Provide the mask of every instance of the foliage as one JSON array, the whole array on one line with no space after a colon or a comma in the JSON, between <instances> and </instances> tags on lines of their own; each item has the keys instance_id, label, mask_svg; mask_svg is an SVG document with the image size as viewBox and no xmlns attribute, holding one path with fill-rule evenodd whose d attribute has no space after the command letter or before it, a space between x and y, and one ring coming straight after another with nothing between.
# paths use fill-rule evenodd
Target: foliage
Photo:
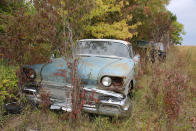
<instances>
[{"instance_id":1,"label":"foliage","mask_svg":"<svg viewBox=\"0 0 196 131\"><path fill-rule=\"evenodd\" d=\"M13 10L13 15L2 14L3 20L4 18L5 32L0 35L1 40L3 44L2 43L1 51L4 59L9 59L11 63L22 65L25 64L32 64L45 62L49 60L50 55L56 51L60 54L64 52L68 53L66 47L68 47L72 44L69 40L71 39L76 40L76 38L80 36L77 32L81 32L78 27L79 25L79 20L83 14L81 9L85 10L87 9L83 7L89 6L88 1L83 1L79 0L73 1L55 1L45 0L41 1L37 0L33 0L33 7L31 3L26 3L23 7L16 9L18 10ZM75 6L74 3L78 3L78 6ZM73 33L70 37L70 32ZM63 14L60 12L65 12Z\"/></svg>"},{"instance_id":2,"label":"foliage","mask_svg":"<svg viewBox=\"0 0 196 131\"><path fill-rule=\"evenodd\" d=\"M166 43L173 44L181 44L182 40L182 39L181 35L185 35L184 34L183 26L177 22L177 20L176 16L171 13L166 7L169 2L169 0L138 0L136 1L130 1L130 5L127 9L127 13L134 15L133 16L133 23L138 22L138 21L142 23L137 29L138 35L131 41L138 40L145 40L159 42L161 41L166 44ZM172 36L169 35L172 34Z\"/></svg>"},{"instance_id":3,"label":"foliage","mask_svg":"<svg viewBox=\"0 0 196 131\"><path fill-rule=\"evenodd\" d=\"M66 34L67 40L70 38L69 33L71 32L69 32L71 29L73 40L76 40L82 37L83 37L84 33L84 25L85 27L88 23L88 21L83 19L83 17L84 17L89 14L89 13L94 7L94 0L88 1L90 0L60 0L60 1L55 4L55 5L57 8L58 13L60 16L62 20L63 21L61 21L64 27L63 28Z\"/></svg>"},{"instance_id":4,"label":"foliage","mask_svg":"<svg viewBox=\"0 0 196 131\"><path fill-rule=\"evenodd\" d=\"M21 0L7 1L3 0L1 6L0 15L1 45L0 51L3 58L11 60L9 62L22 65L23 64L29 64L40 63L48 61L52 53L56 53L61 55L70 54L73 49L73 43L80 38L111 38L135 41L134 40L142 39L151 41L164 41L164 37L169 42L173 44L180 44L182 40L181 34L183 34L183 26L177 22L177 20L174 15L164 7L170 2L167 0L140 0L134 1L130 0L126 1L120 0L94 0L90 2L89 0L61 0L57 1L45 0L40 1L38 0L34 0L33 3Z\"/></svg>"},{"instance_id":5,"label":"foliage","mask_svg":"<svg viewBox=\"0 0 196 131\"><path fill-rule=\"evenodd\" d=\"M18 8L26 6L24 5L24 1L22 0L1 0L0 3L0 33L4 33L5 31L6 22L5 24L4 21L5 23L3 16L3 14L9 15L13 15L13 11L17 10Z\"/></svg>"},{"instance_id":6,"label":"foliage","mask_svg":"<svg viewBox=\"0 0 196 131\"><path fill-rule=\"evenodd\" d=\"M13 67L9 66L4 62L1 61L0 68L0 73L1 71L0 78L0 106L1 106L6 102L8 102L13 99L17 99L16 94L17 96L18 90L18 84L17 86L18 79L16 75L16 69Z\"/></svg>"},{"instance_id":7,"label":"foliage","mask_svg":"<svg viewBox=\"0 0 196 131\"><path fill-rule=\"evenodd\" d=\"M184 26L180 23L176 21L174 21L171 26L171 42L177 44L181 45L179 44L181 44L183 40L182 35L185 35L184 28Z\"/></svg>"},{"instance_id":8,"label":"foliage","mask_svg":"<svg viewBox=\"0 0 196 131\"><path fill-rule=\"evenodd\" d=\"M7 20L5 33L1 35L1 39L3 44L1 48L2 54L3 52L3 57L10 60L9 62L20 65L23 64L32 63L36 63L36 59L40 61L45 59L41 56L48 56L48 52L50 52L51 46L47 43L50 43L53 39L55 35L55 30L53 26L52 25L54 24L54 20L48 19L48 15L45 14L46 10L44 11L33 14L28 13L29 9L26 7L22 7L17 10L13 11L13 15L5 15L3 16L6 21Z\"/></svg>"},{"instance_id":9,"label":"foliage","mask_svg":"<svg viewBox=\"0 0 196 131\"><path fill-rule=\"evenodd\" d=\"M47 112L49 108L51 103L50 99L50 95L46 90L42 89L40 91L40 95L41 103L40 101L39 105L44 113L46 113Z\"/></svg>"},{"instance_id":10,"label":"foliage","mask_svg":"<svg viewBox=\"0 0 196 131\"><path fill-rule=\"evenodd\" d=\"M130 39L135 35L137 35L137 32L131 32L131 30L133 30L141 23L137 22L133 24L132 25L128 23L132 18L131 14L127 15L124 15L123 9L125 5L124 4L122 0L121 1L113 0L95 0L95 7L90 13L90 14L84 17L83 20L88 21L89 21L89 26L88 24L85 28L85 37L88 38L109 38L122 39L127 40L125 39Z\"/></svg>"}]
</instances>

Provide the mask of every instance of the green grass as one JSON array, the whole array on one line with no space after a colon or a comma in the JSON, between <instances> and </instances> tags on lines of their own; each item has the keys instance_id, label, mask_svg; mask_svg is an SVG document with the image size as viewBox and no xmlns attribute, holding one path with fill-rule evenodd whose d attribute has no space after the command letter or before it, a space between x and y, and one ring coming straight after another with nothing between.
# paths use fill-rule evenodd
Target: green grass
<instances>
[{"instance_id":1,"label":"green grass","mask_svg":"<svg viewBox=\"0 0 196 131\"><path fill-rule=\"evenodd\" d=\"M196 48L190 47L178 47L171 50L166 62L165 63L145 64L145 70L140 70L139 75L137 82L137 87L135 91L134 98L132 102L133 106L133 112L131 118L119 119L114 118L110 119L109 117L99 116L91 118L88 114L84 113L80 116L78 120L70 120L68 114L60 112L53 112L49 111L46 113L44 113L40 110L36 110L26 109L22 114L13 116L8 118L5 118L8 123L1 127L4 130L27 130L31 129L47 131L65 130L92 131L101 130L106 131L110 130L135 131L155 131L162 130L183 131L192 130L192 124L189 118L196 117L196 111L195 113L196 105L196 87L194 86L196 72L196 60L194 57L196 54ZM172 71L175 70L177 74L180 73L179 79L185 75L187 77L190 72L191 76L191 81L185 81L189 84L185 84L187 89L183 91L178 91L181 95L183 103L180 106L180 110L177 117L173 119L169 119L167 112L164 111L171 106L164 104L165 96L164 97L165 88L165 82L169 78L166 78L166 71ZM176 80L174 76L169 82L171 83ZM175 83L172 85L174 89L176 89L174 85L177 84ZM179 85L183 85L183 83L177 83ZM155 78L155 82L151 81ZM158 90L158 93L154 92ZM169 101L170 104L173 103ZM155 93L157 96L155 97Z\"/></svg>"}]
</instances>

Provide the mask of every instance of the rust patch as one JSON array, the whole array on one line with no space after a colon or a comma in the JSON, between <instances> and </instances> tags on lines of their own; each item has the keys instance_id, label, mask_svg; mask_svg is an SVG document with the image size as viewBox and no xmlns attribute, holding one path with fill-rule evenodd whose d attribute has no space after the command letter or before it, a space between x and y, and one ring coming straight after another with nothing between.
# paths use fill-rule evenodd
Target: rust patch
<instances>
[{"instance_id":1,"label":"rust patch","mask_svg":"<svg viewBox=\"0 0 196 131\"><path fill-rule=\"evenodd\" d=\"M105 88L107 87L100 86L99 89L111 91L113 91L117 93L123 93L123 92L125 89L126 88L122 86L118 86L110 85L112 86Z\"/></svg>"},{"instance_id":2,"label":"rust patch","mask_svg":"<svg viewBox=\"0 0 196 131\"><path fill-rule=\"evenodd\" d=\"M52 75L56 76L60 76L66 78L66 70L62 69L58 69L57 72L56 72Z\"/></svg>"},{"instance_id":3,"label":"rust patch","mask_svg":"<svg viewBox=\"0 0 196 131\"><path fill-rule=\"evenodd\" d=\"M108 89L108 90L120 93L125 90L125 88L121 86L115 86L111 85Z\"/></svg>"},{"instance_id":4,"label":"rust patch","mask_svg":"<svg viewBox=\"0 0 196 131\"><path fill-rule=\"evenodd\" d=\"M63 64L59 64L59 65L56 66L58 67L63 67L64 65Z\"/></svg>"},{"instance_id":5,"label":"rust patch","mask_svg":"<svg viewBox=\"0 0 196 131\"><path fill-rule=\"evenodd\" d=\"M128 64L115 64L114 67L119 67L124 70L127 71L129 68Z\"/></svg>"},{"instance_id":6,"label":"rust patch","mask_svg":"<svg viewBox=\"0 0 196 131\"><path fill-rule=\"evenodd\" d=\"M121 77L113 77L111 78L112 80L112 85L116 86L120 87L118 86L123 86L123 78Z\"/></svg>"},{"instance_id":7,"label":"rust patch","mask_svg":"<svg viewBox=\"0 0 196 131\"><path fill-rule=\"evenodd\" d=\"M112 75L106 75L113 78L119 78L126 79L126 76L122 76L114 75L110 74Z\"/></svg>"},{"instance_id":8,"label":"rust patch","mask_svg":"<svg viewBox=\"0 0 196 131\"><path fill-rule=\"evenodd\" d=\"M88 67L93 67L95 65L93 63L83 62L82 63L82 64Z\"/></svg>"}]
</instances>

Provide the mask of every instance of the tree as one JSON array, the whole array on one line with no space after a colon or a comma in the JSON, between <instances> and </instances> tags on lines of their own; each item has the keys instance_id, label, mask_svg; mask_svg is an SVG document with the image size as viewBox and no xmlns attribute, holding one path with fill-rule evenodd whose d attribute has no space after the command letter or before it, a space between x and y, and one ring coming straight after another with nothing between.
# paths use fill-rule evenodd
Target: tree
<instances>
[{"instance_id":1,"label":"tree","mask_svg":"<svg viewBox=\"0 0 196 131\"><path fill-rule=\"evenodd\" d=\"M57 34L56 31L55 27L52 25L55 25L57 20L56 16L48 9L48 11L46 10L47 8L42 5L39 5L43 8L45 8L45 10L36 10L36 8L31 9L26 6L18 8L16 11L13 11L13 15L8 15L4 14L4 21L6 21L6 24L5 33L1 34L1 39L3 44L2 47L1 46L4 58L9 59L9 62L21 65L24 64L31 64L45 61L46 58L43 56L49 56L49 53L51 49L51 43L56 44L55 34ZM35 5L36 7L36 2ZM50 13L50 18L49 16Z\"/></svg>"},{"instance_id":2,"label":"tree","mask_svg":"<svg viewBox=\"0 0 196 131\"><path fill-rule=\"evenodd\" d=\"M181 39L181 34L185 34L183 33L183 29L181 30L172 28L172 26L177 20L173 14L169 11L167 10L166 5L170 4L169 3L169 0L141 0L131 1L132 0L129 1L129 5L130 6L126 7L126 12L133 15L133 19L132 22L135 23L139 21L143 24L139 25L137 29L138 35L132 39L132 41L139 40L143 40L159 42L163 41L163 39L167 36L169 32L172 34L172 32L177 32L174 34L178 34L180 35L176 35L176 39ZM173 41L174 37L169 37L170 40L168 41Z\"/></svg>"},{"instance_id":3,"label":"tree","mask_svg":"<svg viewBox=\"0 0 196 131\"><path fill-rule=\"evenodd\" d=\"M180 23L176 21L174 21L171 26L170 34L171 42L170 40L171 44L176 44L177 45L178 43L180 46L183 40L182 35L185 35L186 34L184 30L184 26Z\"/></svg>"},{"instance_id":4,"label":"tree","mask_svg":"<svg viewBox=\"0 0 196 131\"><path fill-rule=\"evenodd\" d=\"M132 20L132 16L130 15L125 15L123 11L124 6L129 3L125 3L121 0L120 1L116 0L95 0L95 8L91 11L89 15L87 15L82 19L89 22L89 24L83 28L85 28L85 37L88 38L109 38L124 39L129 39L133 37L135 35L137 35L137 32L130 32L135 29L139 23L129 24L128 22Z\"/></svg>"},{"instance_id":5,"label":"tree","mask_svg":"<svg viewBox=\"0 0 196 131\"><path fill-rule=\"evenodd\" d=\"M25 5L13 11L12 15L8 15L5 13L1 14L2 19L3 17L4 33L0 33L1 42L2 40L1 53L5 59L9 59L10 62L21 65L26 64L31 64L40 63L48 61L52 53L57 52L61 54L66 51L67 53L70 51L69 46L74 43L70 43L69 38L73 39L73 41L80 38L82 30L79 26L81 17L86 14L90 3L86 0L60 0L56 1L46 0L33 0L33 3L27 2L26 4L23 0L19 1ZM71 30L73 38L70 35L70 30ZM65 45L67 46L65 49Z\"/></svg>"}]
</instances>

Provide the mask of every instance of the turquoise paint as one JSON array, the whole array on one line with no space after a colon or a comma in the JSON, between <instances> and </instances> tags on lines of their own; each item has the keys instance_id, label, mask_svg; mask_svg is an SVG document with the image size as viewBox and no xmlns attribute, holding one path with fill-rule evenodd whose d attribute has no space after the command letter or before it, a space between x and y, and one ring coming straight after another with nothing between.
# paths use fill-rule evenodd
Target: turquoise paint
<instances>
[{"instance_id":1,"label":"turquoise paint","mask_svg":"<svg viewBox=\"0 0 196 131\"><path fill-rule=\"evenodd\" d=\"M128 58L115 58L103 57L87 56L83 56L79 58L78 65L78 73L80 77L80 79L88 85L94 85L94 86L98 84L102 76L114 76L123 77L127 79L131 78L131 71L133 70L134 64L133 60ZM48 63L44 65L43 64L37 65L31 65L30 67L38 72L41 71L41 67L43 68L41 74L42 80L47 81L53 81L59 83L64 83L69 84L71 83L70 76L70 70L67 66L67 62L62 58L56 58L58 59L53 59L52 62ZM62 76L64 73L66 77Z\"/></svg>"}]
</instances>

